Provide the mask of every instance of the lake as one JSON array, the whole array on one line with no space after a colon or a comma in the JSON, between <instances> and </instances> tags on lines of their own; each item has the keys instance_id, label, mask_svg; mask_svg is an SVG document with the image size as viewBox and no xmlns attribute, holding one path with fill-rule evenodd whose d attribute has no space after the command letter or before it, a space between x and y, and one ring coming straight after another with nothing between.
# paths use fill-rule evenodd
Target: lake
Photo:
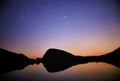
<instances>
[{"instance_id":1,"label":"lake","mask_svg":"<svg viewBox=\"0 0 120 81\"><path fill-rule=\"evenodd\" d=\"M62 71L56 72L50 73L52 72L48 72L42 63L38 64L30 65L24 68L25 69L18 70L5 74L2 76L4 80L11 81L120 81L120 68L117 67L110 64L105 63L101 62L95 63L97 62L90 62L92 63L80 64L76 65Z\"/></svg>"}]
</instances>

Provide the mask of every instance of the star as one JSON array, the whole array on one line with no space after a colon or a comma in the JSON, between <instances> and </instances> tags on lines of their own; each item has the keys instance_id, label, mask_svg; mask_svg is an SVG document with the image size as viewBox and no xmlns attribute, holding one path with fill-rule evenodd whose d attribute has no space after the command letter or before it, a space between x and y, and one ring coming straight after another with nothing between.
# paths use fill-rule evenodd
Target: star
<instances>
[{"instance_id":1,"label":"star","mask_svg":"<svg viewBox=\"0 0 120 81\"><path fill-rule=\"evenodd\" d=\"M68 18L66 17L68 16L63 16L64 19Z\"/></svg>"}]
</instances>

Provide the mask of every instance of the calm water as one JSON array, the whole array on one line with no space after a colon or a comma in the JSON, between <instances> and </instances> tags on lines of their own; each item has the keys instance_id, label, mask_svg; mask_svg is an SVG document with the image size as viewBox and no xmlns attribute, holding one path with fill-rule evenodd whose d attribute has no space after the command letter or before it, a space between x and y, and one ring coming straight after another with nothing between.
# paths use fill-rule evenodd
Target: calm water
<instances>
[{"instance_id":1,"label":"calm water","mask_svg":"<svg viewBox=\"0 0 120 81\"><path fill-rule=\"evenodd\" d=\"M2 76L6 79L10 81L120 81L119 76L120 78L120 68L114 66L109 64L100 62L101 63L94 63L80 64L75 66L69 67L71 68L66 69L63 71L52 73L48 72L45 68L42 63L38 64L30 65L21 70L17 70L6 74Z\"/></svg>"}]
</instances>

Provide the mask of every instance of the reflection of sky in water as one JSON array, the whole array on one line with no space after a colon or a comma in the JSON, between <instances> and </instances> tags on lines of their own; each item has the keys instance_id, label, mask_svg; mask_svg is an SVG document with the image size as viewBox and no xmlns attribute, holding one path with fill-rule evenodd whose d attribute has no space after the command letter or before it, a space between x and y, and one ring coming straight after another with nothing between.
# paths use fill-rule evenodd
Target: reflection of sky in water
<instances>
[{"instance_id":1,"label":"reflection of sky in water","mask_svg":"<svg viewBox=\"0 0 120 81\"><path fill-rule=\"evenodd\" d=\"M86 64L83 64L74 66L63 71L58 72L54 73L50 73L46 71L46 70L43 66L42 64L36 65L31 65L27 67L23 70L19 71L18 70L5 75L10 79L10 81L17 79L15 80L20 81L28 81L26 80L33 81L114 81L117 77L118 79L118 75L120 75L120 71L119 68L116 67L112 65L104 63L90 63Z\"/></svg>"}]
</instances>

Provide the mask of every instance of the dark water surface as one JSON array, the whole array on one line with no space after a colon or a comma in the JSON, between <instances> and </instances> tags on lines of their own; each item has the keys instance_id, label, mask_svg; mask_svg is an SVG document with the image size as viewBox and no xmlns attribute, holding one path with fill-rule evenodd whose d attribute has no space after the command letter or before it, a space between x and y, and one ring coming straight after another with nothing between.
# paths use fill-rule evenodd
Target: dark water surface
<instances>
[{"instance_id":1,"label":"dark water surface","mask_svg":"<svg viewBox=\"0 0 120 81\"><path fill-rule=\"evenodd\" d=\"M92 62L94 63L81 64L74 66L71 67L62 71L51 73L46 70L42 63L38 64L30 65L21 70L17 70L6 74L2 75L2 80L11 81L120 81L120 68L114 66L110 64L100 62L98 63Z\"/></svg>"}]
</instances>

